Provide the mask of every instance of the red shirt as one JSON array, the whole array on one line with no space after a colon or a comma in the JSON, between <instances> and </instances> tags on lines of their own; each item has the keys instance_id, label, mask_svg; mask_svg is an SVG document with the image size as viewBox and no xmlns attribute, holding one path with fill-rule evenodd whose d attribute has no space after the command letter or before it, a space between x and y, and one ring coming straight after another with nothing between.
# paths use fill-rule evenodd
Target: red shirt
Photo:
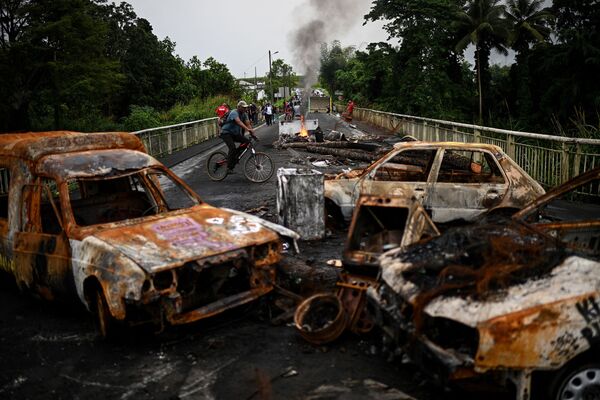
<instances>
[{"instance_id":1,"label":"red shirt","mask_svg":"<svg viewBox=\"0 0 600 400\"><path fill-rule=\"evenodd\" d=\"M348 105L347 110L348 114L352 114L354 106L354 102L349 102Z\"/></svg>"},{"instance_id":2,"label":"red shirt","mask_svg":"<svg viewBox=\"0 0 600 400\"><path fill-rule=\"evenodd\" d=\"M220 119L221 118L222 118L229 110L226 106L222 105L216 109L216 113Z\"/></svg>"}]
</instances>

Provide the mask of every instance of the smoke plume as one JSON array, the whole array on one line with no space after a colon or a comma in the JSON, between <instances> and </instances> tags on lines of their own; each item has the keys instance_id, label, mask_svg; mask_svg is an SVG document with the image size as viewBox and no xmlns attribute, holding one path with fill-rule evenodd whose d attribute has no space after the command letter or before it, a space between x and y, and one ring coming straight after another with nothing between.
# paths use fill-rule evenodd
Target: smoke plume
<instances>
[{"instance_id":1,"label":"smoke plume","mask_svg":"<svg viewBox=\"0 0 600 400\"><path fill-rule=\"evenodd\" d=\"M364 9L369 0L308 0L295 11L300 17L299 27L291 33L290 38L294 62L300 73L305 76L304 82L305 90L317 82L320 66L321 45L339 38L336 36L346 31L356 23L362 21Z\"/></svg>"}]
</instances>

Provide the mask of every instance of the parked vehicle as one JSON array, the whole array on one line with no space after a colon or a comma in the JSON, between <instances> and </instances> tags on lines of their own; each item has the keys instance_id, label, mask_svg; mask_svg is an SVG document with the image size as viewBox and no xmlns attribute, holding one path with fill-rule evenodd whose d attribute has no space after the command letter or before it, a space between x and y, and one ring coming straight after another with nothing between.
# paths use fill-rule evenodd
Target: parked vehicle
<instances>
[{"instance_id":1,"label":"parked vehicle","mask_svg":"<svg viewBox=\"0 0 600 400\"><path fill-rule=\"evenodd\" d=\"M294 242L298 235L288 229L240 212L209 206L181 180L162 164L147 154L142 143L136 136L125 133L101 133L47 132L0 135L0 268L13 277L20 289L49 300L77 298L94 314L101 336L109 336L119 321L130 324L153 323L161 330L165 324L184 324L206 318L256 299L272 290L275 277L275 265L281 258L282 238Z\"/></svg>"},{"instance_id":2,"label":"parked vehicle","mask_svg":"<svg viewBox=\"0 0 600 400\"><path fill-rule=\"evenodd\" d=\"M431 216L435 223L442 223L461 219L467 221L472 221L485 212L493 208L511 209L516 211L544 193L544 189L511 159L497 146L477 143L473 144L448 142L405 142L396 144L392 150L365 169L352 170L325 181L325 201L330 215L350 220L357 199L362 195L404 197L417 199Z\"/></svg>"},{"instance_id":3,"label":"parked vehicle","mask_svg":"<svg viewBox=\"0 0 600 400\"><path fill-rule=\"evenodd\" d=\"M371 313L382 330L387 350L395 354L406 354L433 377L444 382L454 382L486 376L496 379L499 383L514 382L517 399L598 399L600 394L600 168L596 168L548 192L508 219L490 217L478 223L450 228L440 235L405 248L398 248L385 253L380 259L380 278L378 284L367 291Z\"/></svg>"}]
</instances>

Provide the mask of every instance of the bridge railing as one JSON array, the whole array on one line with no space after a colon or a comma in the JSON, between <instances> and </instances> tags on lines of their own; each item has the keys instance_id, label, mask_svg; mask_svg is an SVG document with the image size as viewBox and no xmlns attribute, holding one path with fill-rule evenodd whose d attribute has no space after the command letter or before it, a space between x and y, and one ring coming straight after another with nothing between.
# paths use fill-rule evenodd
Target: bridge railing
<instances>
[{"instance_id":1,"label":"bridge railing","mask_svg":"<svg viewBox=\"0 0 600 400\"><path fill-rule=\"evenodd\" d=\"M354 118L397 133L411 135L422 141L454 141L476 143L487 143L499 146L526 171L546 188L555 186L564 182L577 175L600 165L600 140L592 139L580 139L526 132L513 131L482 126L385 112L367 109L358 108L354 110Z\"/></svg>"},{"instance_id":2,"label":"bridge railing","mask_svg":"<svg viewBox=\"0 0 600 400\"><path fill-rule=\"evenodd\" d=\"M138 136L144 144L148 153L154 157L159 158L173 153L218 136L219 131L216 117L205 119L173 125L154 128L133 132L132 133Z\"/></svg>"}]
</instances>

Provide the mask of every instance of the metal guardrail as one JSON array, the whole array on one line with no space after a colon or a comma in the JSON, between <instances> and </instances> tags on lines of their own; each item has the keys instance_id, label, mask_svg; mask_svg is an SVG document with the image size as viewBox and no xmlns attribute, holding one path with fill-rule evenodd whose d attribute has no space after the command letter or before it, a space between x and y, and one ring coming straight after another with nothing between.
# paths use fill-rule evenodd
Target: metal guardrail
<instances>
[{"instance_id":1,"label":"metal guardrail","mask_svg":"<svg viewBox=\"0 0 600 400\"><path fill-rule=\"evenodd\" d=\"M360 108L355 108L353 116L357 119L397 133L411 135L422 141L452 141L476 143L487 143L499 146L531 176L547 188L555 186L565 182L573 177L593 168L600 167L600 140L571 138L551 135L507 130L475 125L392 113Z\"/></svg>"},{"instance_id":2,"label":"metal guardrail","mask_svg":"<svg viewBox=\"0 0 600 400\"><path fill-rule=\"evenodd\" d=\"M218 118L214 117L195 121L173 125L142 130L138 131L132 133L138 136L144 144L148 153L154 157L159 158L165 156L210 139L217 137L219 130L217 122Z\"/></svg>"}]
</instances>

